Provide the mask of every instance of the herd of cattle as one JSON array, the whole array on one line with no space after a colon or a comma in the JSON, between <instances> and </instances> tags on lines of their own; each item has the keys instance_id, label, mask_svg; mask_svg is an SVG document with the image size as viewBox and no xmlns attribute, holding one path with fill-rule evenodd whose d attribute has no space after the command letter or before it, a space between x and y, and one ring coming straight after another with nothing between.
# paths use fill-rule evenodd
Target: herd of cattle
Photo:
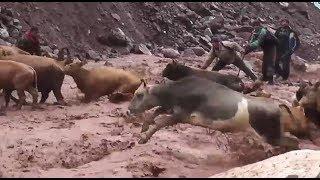
<instances>
[{"instance_id":1,"label":"herd of cattle","mask_svg":"<svg viewBox=\"0 0 320 180\"><path fill-rule=\"evenodd\" d=\"M127 100L131 100L127 113L128 116L135 116L157 107L153 114L143 124L139 143L146 143L156 131L166 126L182 123L205 127L223 132L251 131L272 145L296 149L298 145L298 141L287 134L290 133L299 137L303 136L308 137L310 130L310 124L320 125L320 81L314 84L308 83L302 83L296 94L296 99L291 107L284 104L279 104L265 97L254 97L247 94L258 89L259 84L251 89L246 88L240 78L236 76L223 74L216 72L195 69L175 62L169 63L162 72L162 76L168 78L170 82L159 84L152 87L148 86L144 80L131 73L124 70L105 66L88 70L82 67L87 61L75 62L68 56L65 61L61 53L67 48L61 50L57 59L43 56L32 55L13 46L0 46L0 87L3 91L7 108L10 99L16 102L19 110L26 102L25 90L33 96L33 107L42 108L38 103L38 92L42 93L40 103L44 103L52 90L57 100L55 104L66 105L61 89L65 75L71 76L79 88L85 95L84 102L89 102L107 94L111 103ZM13 90L17 91L18 99L11 94ZM160 114L168 114L170 115L156 119Z\"/></svg>"}]
</instances>

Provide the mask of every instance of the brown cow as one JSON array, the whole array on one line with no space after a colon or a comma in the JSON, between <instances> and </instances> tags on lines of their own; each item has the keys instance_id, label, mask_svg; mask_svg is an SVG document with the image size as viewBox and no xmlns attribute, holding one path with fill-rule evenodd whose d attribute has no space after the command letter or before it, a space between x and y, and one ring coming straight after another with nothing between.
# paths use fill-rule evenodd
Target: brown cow
<instances>
[{"instance_id":1,"label":"brown cow","mask_svg":"<svg viewBox=\"0 0 320 180\"><path fill-rule=\"evenodd\" d=\"M81 67L86 64L86 60L81 62L75 62L65 66L64 70L65 74L72 76L74 80L81 92L85 94L85 102L88 102L92 100L96 100L100 97L106 95L110 95L109 99L111 102L122 101L122 98L126 100L132 97L135 90L139 87L140 83L140 79L131 73L123 70L110 67L102 67L89 70ZM127 97L121 97L122 95Z\"/></svg>"},{"instance_id":2,"label":"brown cow","mask_svg":"<svg viewBox=\"0 0 320 180\"><path fill-rule=\"evenodd\" d=\"M5 90L4 91L5 97L6 104L5 102L6 107L8 106L10 98L11 93L13 90L17 90L17 93L19 98L18 109L21 109L22 105L25 101L26 97L24 91L27 91L32 95L33 99L33 103L34 107L36 106L38 98L37 83L37 75L35 70L31 67L22 63L20 63L12 61L0 61L0 88Z\"/></svg>"}]
</instances>

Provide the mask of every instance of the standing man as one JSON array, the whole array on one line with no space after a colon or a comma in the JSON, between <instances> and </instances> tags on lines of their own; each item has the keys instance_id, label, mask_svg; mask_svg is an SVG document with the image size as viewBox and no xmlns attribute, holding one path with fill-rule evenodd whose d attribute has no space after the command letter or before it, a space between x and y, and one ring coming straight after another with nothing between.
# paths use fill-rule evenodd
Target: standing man
<instances>
[{"instance_id":1,"label":"standing man","mask_svg":"<svg viewBox=\"0 0 320 180\"><path fill-rule=\"evenodd\" d=\"M23 38L17 43L17 47L25 51L31 53L29 54L40 56L41 54L40 48L39 37L38 32L39 32L37 27L33 27L28 31L27 31Z\"/></svg>"},{"instance_id":2,"label":"standing man","mask_svg":"<svg viewBox=\"0 0 320 180\"><path fill-rule=\"evenodd\" d=\"M289 23L288 19L283 18L280 22L281 26L276 30L275 35L278 39L279 43L277 47L277 55L275 67L277 76L281 76L283 80L287 80L289 77L290 73L290 69L291 55L299 48L300 44L299 38L298 38L297 34L293 31L289 25ZM280 65L281 63L282 67Z\"/></svg>"},{"instance_id":3,"label":"standing man","mask_svg":"<svg viewBox=\"0 0 320 180\"><path fill-rule=\"evenodd\" d=\"M212 41L212 48L209 54L209 56L205 63L201 68L201 69L205 69L212 63L215 58L219 58L218 59L215 65L213 66L212 71L218 71L224 68L226 65L233 64L241 70L254 81L257 79L256 75L248 68L240 56L240 52L244 52L244 49L235 42L225 41L221 41L219 38L215 37Z\"/></svg>"},{"instance_id":4,"label":"standing man","mask_svg":"<svg viewBox=\"0 0 320 180\"><path fill-rule=\"evenodd\" d=\"M247 54L260 47L262 48L263 52L262 74L263 75L261 80L264 81L268 81L268 84L274 84L273 77L275 73L276 48L277 44L277 39L267 28L262 26L260 21L258 20L257 20L253 22L254 29L253 35L248 45L245 46L245 54Z\"/></svg>"}]
</instances>

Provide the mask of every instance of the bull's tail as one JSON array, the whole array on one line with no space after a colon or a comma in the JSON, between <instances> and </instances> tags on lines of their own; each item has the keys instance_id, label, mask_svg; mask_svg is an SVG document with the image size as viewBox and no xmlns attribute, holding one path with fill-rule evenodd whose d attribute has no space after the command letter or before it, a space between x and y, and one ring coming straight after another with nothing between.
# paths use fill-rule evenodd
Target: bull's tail
<instances>
[{"instance_id":1,"label":"bull's tail","mask_svg":"<svg viewBox=\"0 0 320 180\"><path fill-rule=\"evenodd\" d=\"M37 89L37 75L36 71L32 68L34 76L33 87Z\"/></svg>"}]
</instances>

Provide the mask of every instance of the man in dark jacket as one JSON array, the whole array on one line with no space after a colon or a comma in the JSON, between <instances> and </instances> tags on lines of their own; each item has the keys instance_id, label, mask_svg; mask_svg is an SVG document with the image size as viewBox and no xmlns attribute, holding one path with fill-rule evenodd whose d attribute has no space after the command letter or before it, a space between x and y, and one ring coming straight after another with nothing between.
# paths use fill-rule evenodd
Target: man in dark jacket
<instances>
[{"instance_id":1,"label":"man in dark jacket","mask_svg":"<svg viewBox=\"0 0 320 180\"><path fill-rule=\"evenodd\" d=\"M262 48L263 52L262 75L263 73L262 80L264 81L268 81L269 85L274 83L273 78L274 73L275 75L275 68L276 52L277 40L275 36L265 27L262 26L260 21L256 20L253 24L253 25L255 29L253 33L253 35L248 45L245 46L245 54L247 54L251 52L260 47Z\"/></svg>"},{"instance_id":2,"label":"man in dark jacket","mask_svg":"<svg viewBox=\"0 0 320 180\"><path fill-rule=\"evenodd\" d=\"M300 44L297 34L293 31L289 25L289 21L286 19L282 19L280 23L281 23L281 27L276 30L275 35L279 41L279 43L277 47L277 55L275 67L277 76L282 76L283 80L287 80L289 78L290 70L291 55L296 51Z\"/></svg>"},{"instance_id":3,"label":"man in dark jacket","mask_svg":"<svg viewBox=\"0 0 320 180\"><path fill-rule=\"evenodd\" d=\"M22 39L17 43L17 47L25 51L30 53L31 54L40 56L41 55L39 39L38 33L38 29L37 27L33 27L28 31L27 31Z\"/></svg>"}]
</instances>

